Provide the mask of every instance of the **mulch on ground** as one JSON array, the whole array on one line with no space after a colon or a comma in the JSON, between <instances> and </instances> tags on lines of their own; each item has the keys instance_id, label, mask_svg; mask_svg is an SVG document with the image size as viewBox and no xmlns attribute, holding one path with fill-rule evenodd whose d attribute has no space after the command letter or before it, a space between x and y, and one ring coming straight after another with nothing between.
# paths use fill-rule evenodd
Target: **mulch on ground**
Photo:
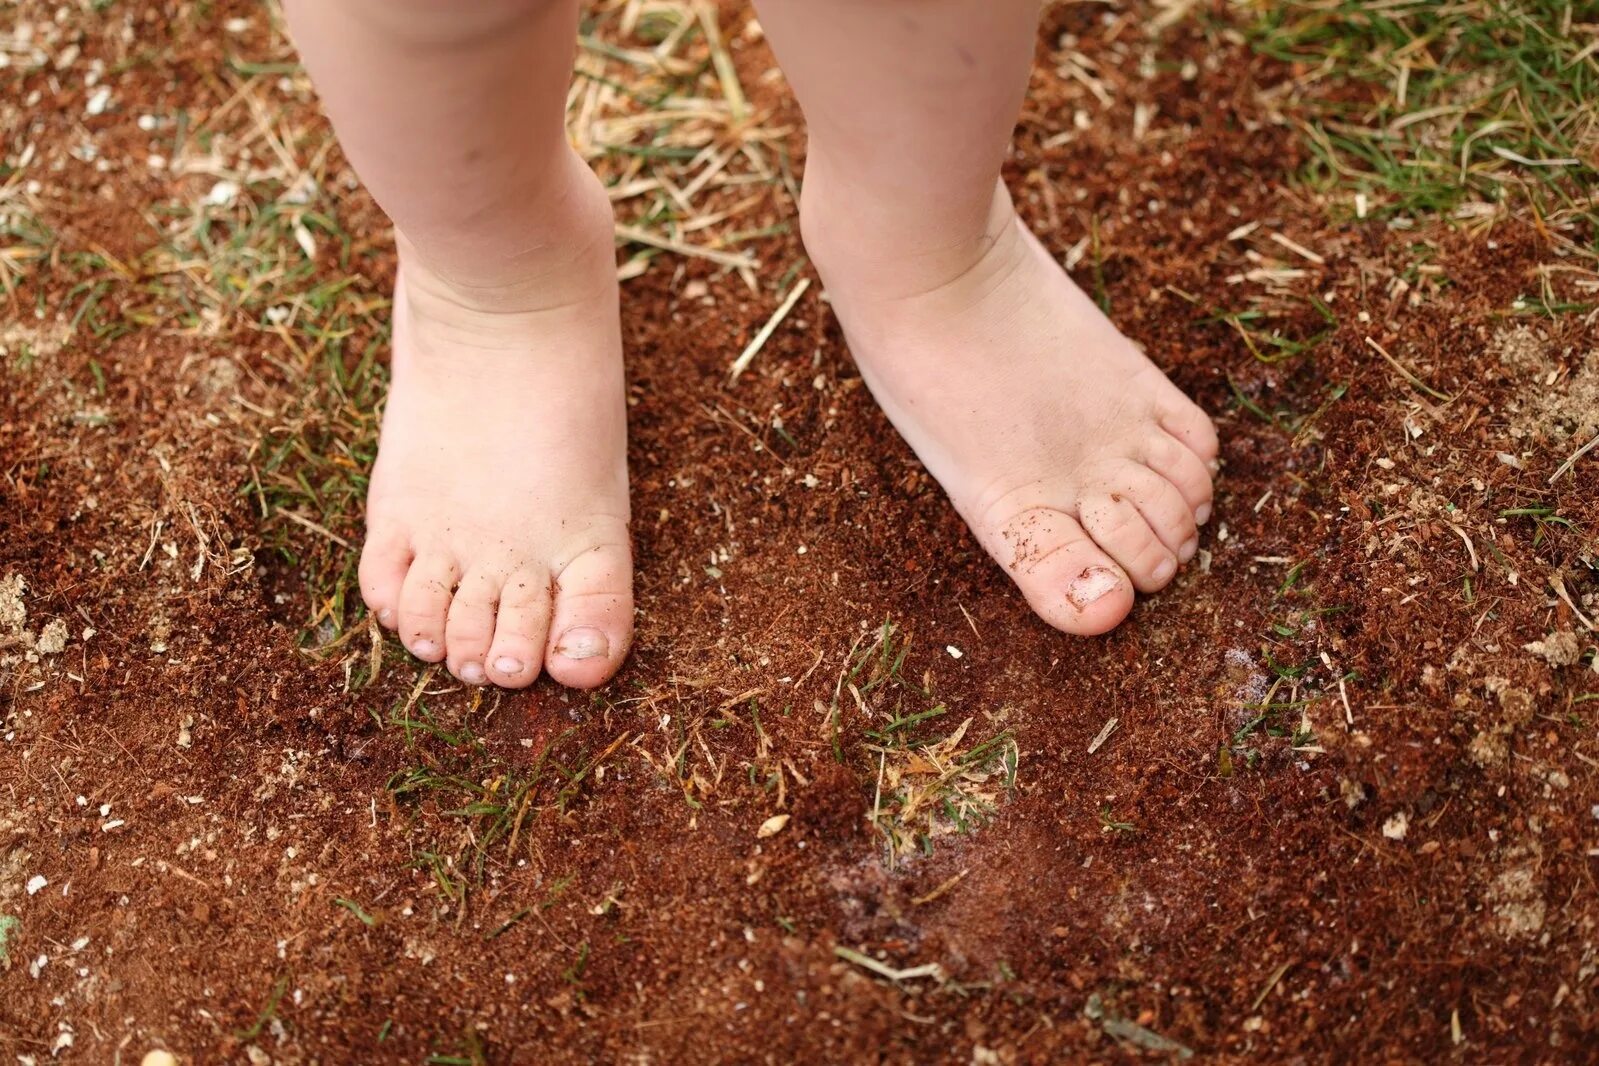
<instances>
[{"instance_id":1,"label":"mulch on ground","mask_svg":"<svg viewBox=\"0 0 1599 1066\"><path fill-rule=\"evenodd\" d=\"M354 606L323 601L360 539L359 500L287 521L262 469L360 468L376 393L352 393L345 421L312 419L305 398L338 390L305 336L251 313L178 317L184 260L151 258L172 205L218 196L216 175L151 166L173 136L140 116L186 113L265 126L296 159L325 152L316 210L338 216L340 239L316 229L295 291L339 275L379 311L351 323L340 366L381 358L381 305L390 257L382 218L355 187L258 8L240 2L182 14L131 4L71 23L72 61L11 69L0 111L18 187L61 240L8 283L0 343L0 1048L18 1061L132 1061L161 1046L188 1062L855 1061L998 1063L1209 1056L1273 1060L1583 1061L1595 1042L1599 679L1594 672L1599 455L1572 456L1599 431L1599 359L1590 314L1537 314L1536 298L1590 299L1535 217L1403 228L1299 183L1308 148L1269 90L1295 75L1210 19L1186 19L1147 37L1141 11L1053 5L1007 179L1039 236L1221 426L1225 467L1200 560L1105 639L1067 639L1035 620L871 402L816 285L798 301L735 384L727 367L778 307L777 275L806 276L784 175L753 188L759 286L707 257L654 253L625 284L640 619L631 663L605 691L470 692L374 638ZM723 8L723 29L743 84L797 175L804 159L798 116L743 8ZM1244 309L1264 310L1287 347L1264 345Z\"/></svg>"}]
</instances>

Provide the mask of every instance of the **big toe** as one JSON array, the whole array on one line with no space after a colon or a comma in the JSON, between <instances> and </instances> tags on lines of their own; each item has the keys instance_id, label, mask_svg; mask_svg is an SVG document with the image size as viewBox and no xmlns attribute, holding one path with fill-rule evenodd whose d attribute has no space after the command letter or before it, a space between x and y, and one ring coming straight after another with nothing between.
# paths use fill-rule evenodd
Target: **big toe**
<instances>
[{"instance_id":1,"label":"big toe","mask_svg":"<svg viewBox=\"0 0 1599 1066\"><path fill-rule=\"evenodd\" d=\"M1133 584L1121 566L1096 544L1078 521L1069 514L1049 508L1032 508L1004 525L990 551L1004 565L1034 611L1053 627L1068 633L1089 636L1105 633L1124 620L1135 602Z\"/></svg>"},{"instance_id":2,"label":"big toe","mask_svg":"<svg viewBox=\"0 0 1599 1066\"><path fill-rule=\"evenodd\" d=\"M625 545L599 545L568 563L558 576L544 667L550 677L563 685L584 689L595 688L609 680L620 666L631 642L633 614L630 549Z\"/></svg>"}]
</instances>

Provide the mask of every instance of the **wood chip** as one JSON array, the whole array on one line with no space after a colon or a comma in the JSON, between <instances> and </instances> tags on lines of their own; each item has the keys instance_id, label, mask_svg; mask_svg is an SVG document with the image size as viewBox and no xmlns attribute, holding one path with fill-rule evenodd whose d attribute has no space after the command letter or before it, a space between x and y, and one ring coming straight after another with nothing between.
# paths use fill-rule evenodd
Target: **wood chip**
<instances>
[{"instance_id":1,"label":"wood chip","mask_svg":"<svg viewBox=\"0 0 1599 1066\"><path fill-rule=\"evenodd\" d=\"M1105 724L1087 748L1087 753L1091 755L1099 750L1119 725L1119 717L1112 717Z\"/></svg>"}]
</instances>

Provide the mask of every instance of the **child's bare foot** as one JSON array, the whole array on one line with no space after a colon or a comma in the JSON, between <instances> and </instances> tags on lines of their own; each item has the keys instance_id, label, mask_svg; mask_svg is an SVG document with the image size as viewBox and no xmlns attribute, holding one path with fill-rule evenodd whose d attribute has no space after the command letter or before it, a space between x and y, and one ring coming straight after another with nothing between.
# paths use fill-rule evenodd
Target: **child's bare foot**
<instances>
[{"instance_id":1,"label":"child's bare foot","mask_svg":"<svg viewBox=\"0 0 1599 1066\"><path fill-rule=\"evenodd\" d=\"M1158 591L1196 553L1199 525L1209 517L1218 441L1208 418L1115 328L1018 221L1003 188L997 193L981 240L944 242L866 240L849 203L814 156L806 178L803 221L806 238L863 376L890 418L945 490L988 552L1006 569L1038 615L1062 631L1102 634L1130 612L1134 591Z\"/></svg>"},{"instance_id":2,"label":"child's bare foot","mask_svg":"<svg viewBox=\"0 0 1599 1066\"><path fill-rule=\"evenodd\" d=\"M367 504L367 537L360 564L361 587L367 604L418 658L445 663L456 677L468 683L526 687L544 670L562 684L589 689L611 678L627 651L633 627L623 380L610 210L596 181L575 194L573 258L560 283L464 290L427 269L402 242L393 327L393 378Z\"/></svg>"}]
</instances>

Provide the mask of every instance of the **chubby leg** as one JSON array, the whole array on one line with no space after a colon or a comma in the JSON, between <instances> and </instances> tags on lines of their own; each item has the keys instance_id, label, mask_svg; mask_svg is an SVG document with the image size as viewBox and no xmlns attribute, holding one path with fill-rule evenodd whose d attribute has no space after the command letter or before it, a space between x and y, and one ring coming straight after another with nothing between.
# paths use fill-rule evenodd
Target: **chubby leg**
<instances>
[{"instance_id":1,"label":"chubby leg","mask_svg":"<svg viewBox=\"0 0 1599 1066\"><path fill-rule=\"evenodd\" d=\"M1127 616L1135 590L1148 593L1164 587L1197 549L1197 526L1208 519L1218 443L1210 420L1111 324L1019 221L998 175L1028 78L1036 34L1037 0L760 0L761 20L808 121L809 146L801 208L802 231L868 386L991 555L1007 570L1038 615L1064 632L1103 633Z\"/></svg>"},{"instance_id":2,"label":"chubby leg","mask_svg":"<svg viewBox=\"0 0 1599 1066\"><path fill-rule=\"evenodd\" d=\"M287 0L290 27L348 157L396 226L400 262L393 309L393 380L367 502L367 536L359 567L366 604L420 659L444 663L462 681L523 688L543 671L568 686L594 687L616 672L631 639L632 607L623 378L611 214L604 188L568 147L562 120L576 34L576 0Z\"/></svg>"}]
</instances>

